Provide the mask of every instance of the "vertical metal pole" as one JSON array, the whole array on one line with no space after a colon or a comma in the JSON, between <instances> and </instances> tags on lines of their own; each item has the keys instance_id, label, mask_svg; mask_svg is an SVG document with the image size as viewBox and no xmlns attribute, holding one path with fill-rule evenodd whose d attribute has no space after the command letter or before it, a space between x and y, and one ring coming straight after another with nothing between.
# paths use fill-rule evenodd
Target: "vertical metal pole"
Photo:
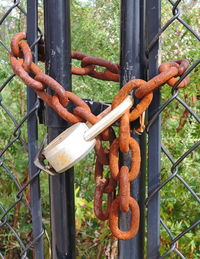
<instances>
[{"instance_id":1,"label":"vertical metal pole","mask_svg":"<svg viewBox=\"0 0 200 259\"><path fill-rule=\"evenodd\" d=\"M36 176L31 185L30 191L31 203L32 222L33 228L33 238L35 239L41 234L43 230L42 223L41 202L40 193L40 185L39 176ZM34 160L37 153L37 142L38 138L37 131L38 131L37 124L37 116L35 112L27 119L28 127L28 139L29 161L29 175L31 179L37 172L38 170L34 164ZM29 45L35 42L38 36L37 28L38 26L38 4L37 0L27 0L27 37ZM27 112L30 112L34 107L36 103L37 98L35 93L29 86L27 89ZM40 259L44 258L43 243L43 237L42 235L34 245L34 255L36 259ZM37 62L37 45L32 50L33 55L34 59L34 62Z\"/></svg>"},{"instance_id":2,"label":"vertical metal pole","mask_svg":"<svg viewBox=\"0 0 200 259\"><path fill-rule=\"evenodd\" d=\"M63 86L66 90L71 91L70 45L70 11L69 7L70 3L69 0L53 0L49 1L44 1L45 15L45 35L46 57L46 72ZM73 173L73 169L68 170L68 171L57 176L50 176L51 214L52 244L52 259L68 258L71 259L75 258L75 231L74 208L74 194ZM46 124L48 127L48 140L50 141L63 131L69 125L62 119L49 107L47 107L46 118ZM52 91L49 92L53 95Z\"/></svg>"},{"instance_id":3,"label":"vertical metal pole","mask_svg":"<svg viewBox=\"0 0 200 259\"><path fill-rule=\"evenodd\" d=\"M161 135L161 124L160 126L161 120L159 116L157 120L150 128L149 131L148 166L148 194L152 193L153 190L159 185L160 179L160 161L161 145L160 141ZM155 259L159 258L160 232L160 197L158 192L148 203L148 212L147 235L147 258ZM160 28L160 0L147 0L147 25L148 45L150 43L158 32ZM158 72L158 61L159 41L157 41L149 51L148 55L149 65L149 79L155 76ZM154 97L152 102L149 108L149 119L158 110L160 103L160 90L156 90L154 93Z\"/></svg>"},{"instance_id":4,"label":"vertical metal pole","mask_svg":"<svg viewBox=\"0 0 200 259\"><path fill-rule=\"evenodd\" d=\"M143 0L121 0L121 87L126 83L132 79L137 78L145 79L146 72L145 55L145 46L144 42L145 30L144 32L145 25L144 21L145 1ZM146 161L145 154L145 144L146 138L144 133L140 138L138 135L133 134L132 136L138 141L140 145L142 158L141 169L139 176L136 180L132 182L131 187L131 195L138 201L140 208L141 215L140 218L140 226L138 234L133 239L125 241L119 241L119 259L142 259L144 256L144 209L145 187L145 170L146 166L145 161ZM125 230L129 227L130 217L126 215L129 213L121 213L120 218L120 228ZM122 164L127 163L127 165L130 165L130 157L122 157ZM132 129L138 126L136 122L136 124L134 124ZM135 103L139 102L136 98Z\"/></svg>"}]
</instances>

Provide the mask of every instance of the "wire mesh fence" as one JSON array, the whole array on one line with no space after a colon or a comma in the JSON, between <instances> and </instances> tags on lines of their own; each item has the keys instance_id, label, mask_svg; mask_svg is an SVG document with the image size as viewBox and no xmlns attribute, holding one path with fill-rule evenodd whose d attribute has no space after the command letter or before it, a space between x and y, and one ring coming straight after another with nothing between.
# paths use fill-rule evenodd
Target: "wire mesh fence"
<instances>
[{"instance_id":1,"label":"wire mesh fence","mask_svg":"<svg viewBox=\"0 0 200 259\"><path fill-rule=\"evenodd\" d=\"M37 168L34 173L29 162L28 155L31 144L34 148L38 140L32 138L32 143L30 143L30 137L27 133L27 121L30 128L30 119L36 116L36 112L39 106L38 99L31 108L31 106L27 107L26 100L26 88L21 81L16 78L11 69L9 63L10 43L11 35L15 33L16 29L20 31L26 31L27 12L26 1L16 1L12 2L2 1L0 11L0 29L1 33L0 44L1 57L0 62L0 68L1 72L0 77L1 81L0 94L1 122L1 132L0 172L1 176L0 213L1 220L0 227L0 254L1 258L31 258L36 256L36 258L44 258L38 255L43 254L42 242L44 231L36 227L41 222L40 199L40 189L38 176L40 172ZM35 136L36 132L31 135ZM34 229L32 228L33 223Z\"/></svg>"},{"instance_id":2,"label":"wire mesh fence","mask_svg":"<svg viewBox=\"0 0 200 259\"><path fill-rule=\"evenodd\" d=\"M146 202L149 210L156 205L150 202L156 197L158 198L154 201L160 206L160 214L157 214L156 221L160 220L160 224L157 233L153 234L151 242L160 243L160 247L156 248L149 253L149 258L157 258L160 250L160 258L199 258L199 252L198 240L199 232L199 188L197 183L198 179L199 149L199 125L200 119L198 115L199 109L199 66L199 53L194 51L200 40L199 33L199 22L195 17L195 13L199 12L199 4L195 1L174 1L162 1L162 14L161 19L162 25L158 32L150 43L147 49L149 56L156 43L161 39L161 50L162 62L168 60L172 60L176 57L190 59L190 67L173 88L168 90L163 88L161 96L161 105L155 109L151 115L146 131L150 131L156 121L162 115L161 148L162 149L160 174L156 181L149 182L149 193ZM190 83L185 91L176 88L181 80L188 75L190 75ZM149 164L151 166L156 161ZM149 251L152 248L148 247Z\"/></svg>"},{"instance_id":3,"label":"wire mesh fence","mask_svg":"<svg viewBox=\"0 0 200 259\"><path fill-rule=\"evenodd\" d=\"M199 133L200 119L198 115L200 94L199 89L198 67L199 63L196 47L199 42L199 21L194 14L199 12L200 7L198 1L163 1L161 6L162 14L162 26L147 46L147 58L149 58L158 42L161 38L161 48L166 50L161 54L163 62L172 60L176 57L189 59L191 64L189 69L180 79L172 89L163 88L160 107L158 98L157 105L151 112L147 128L147 132L151 131L160 115L162 116L162 124L161 167L158 178L148 185L149 192L146 200L147 210L151 210L155 205L152 201L156 202L156 206L160 209L156 217L150 215L152 221L159 226L151 237L147 236L157 246L153 248L153 256L149 251L151 247L147 247L147 258L199 258L200 254L198 245L199 227L200 222L198 209L200 201L198 194L198 165L200 161L199 148ZM13 74L9 64L10 38L16 31L26 30L26 1L15 1L9 4L2 0L0 11L0 49L1 53L0 64L0 110L2 122L0 144L0 173L1 177L0 194L0 258L33 258L37 253L37 258L43 258L43 241L44 229L38 233L32 234L36 227L32 225L34 220L41 220L40 197L40 185L38 179L40 171L36 171L34 175L30 176L30 166L28 160L29 139L26 128L29 119L36 115L39 105L38 99L28 111L26 107L26 88L18 78ZM189 73L191 82L185 90L175 88ZM40 214L33 216L31 208L36 204ZM149 77L152 77L151 70L155 63L149 62ZM39 198L33 201L30 194L32 190L32 198L35 194ZM37 144L37 137L35 137L33 145ZM44 209L49 204L43 204ZM48 221L49 214L44 220ZM151 161L150 166L156 161ZM170 40L175 44L169 44ZM157 135L158 141L161 136Z\"/></svg>"}]
</instances>

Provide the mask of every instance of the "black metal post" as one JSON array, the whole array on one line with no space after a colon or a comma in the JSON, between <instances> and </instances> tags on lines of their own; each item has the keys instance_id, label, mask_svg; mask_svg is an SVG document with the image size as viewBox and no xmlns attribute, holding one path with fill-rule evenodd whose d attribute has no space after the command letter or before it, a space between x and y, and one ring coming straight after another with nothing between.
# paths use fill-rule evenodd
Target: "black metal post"
<instances>
[{"instance_id":1,"label":"black metal post","mask_svg":"<svg viewBox=\"0 0 200 259\"><path fill-rule=\"evenodd\" d=\"M161 120L160 115L158 118L150 128L148 137L149 141L148 154L148 194L151 194L153 190L157 188L160 182L160 161L161 145L160 141L161 137L160 133L161 131ZM159 0L147 0L147 26L148 46L147 45L148 54L147 52L149 63L149 73L148 80L153 77L158 73L158 61L159 41L156 41L154 45L149 50L148 47L160 29L160 15L161 9ZM160 196L158 191L148 203L147 237L147 258L155 259L159 258L160 234ZM154 91L154 97L148 111L149 113L149 120L154 113L158 110L160 103L160 89Z\"/></svg>"},{"instance_id":2,"label":"black metal post","mask_svg":"<svg viewBox=\"0 0 200 259\"><path fill-rule=\"evenodd\" d=\"M44 1L45 17L45 35L46 57L46 72L63 86L66 90L71 91L71 79L70 56L70 17L69 0L52 0L50 1ZM67 258L71 259L75 258L75 232L74 199L73 168L57 176L50 176L51 214L52 244L52 255L53 259L59 258ZM46 124L48 128L48 140L50 141L63 131L69 125L62 119L49 107L47 107L46 118ZM53 95L52 91L49 92Z\"/></svg>"},{"instance_id":3,"label":"black metal post","mask_svg":"<svg viewBox=\"0 0 200 259\"><path fill-rule=\"evenodd\" d=\"M145 46L144 42L145 38L145 22L144 24L145 0L122 0L121 3L121 87L130 80L135 78L146 79ZM141 216L140 217L140 226L138 234L133 239L126 241L119 241L119 258L124 259L140 259L144 258L144 209L145 187L145 176L146 162L145 152L146 154L145 145L145 133L140 137L134 134L132 136L138 141L140 145L142 158L141 169L139 176L136 180L132 182L131 187L131 195L139 202ZM130 218L127 214L121 213L120 220L120 228L126 230L129 226L129 222ZM130 157L123 157L121 162L126 163L130 165ZM138 126L137 123L133 125L132 129ZM135 98L135 103L139 102Z\"/></svg>"},{"instance_id":4,"label":"black metal post","mask_svg":"<svg viewBox=\"0 0 200 259\"><path fill-rule=\"evenodd\" d=\"M38 239L37 238L43 232L42 219L41 204L40 189L40 185L39 176L34 178L31 184L30 190L31 208L32 217L33 233L33 238L38 240L34 243L34 256L36 259L40 259L44 258L43 239L43 235ZM38 131L37 124L37 117L36 113L32 113L32 115L28 117L27 124L28 122L28 139L29 161L29 173L30 179L37 173L38 169L34 164L34 160L37 153L37 142L38 138L37 131ZM29 45L30 45L36 41L38 37L38 33L37 29L38 25L38 0L27 0L27 37ZM36 105L37 97L34 91L29 87L27 87L27 112L29 113ZM34 62L37 62L37 45L32 50L33 55L34 59Z\"/></svg>"}]
</instances>

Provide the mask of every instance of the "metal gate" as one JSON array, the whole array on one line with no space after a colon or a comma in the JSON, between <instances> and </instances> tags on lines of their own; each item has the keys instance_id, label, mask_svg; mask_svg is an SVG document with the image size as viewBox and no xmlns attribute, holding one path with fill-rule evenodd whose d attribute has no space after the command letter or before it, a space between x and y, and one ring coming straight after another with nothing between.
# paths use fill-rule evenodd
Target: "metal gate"
<instances>
[{"instance_id":1,"label":"metal gate","mask_svg":"<svg viewBox=\"0 0 200 259\"><path fill-rule=\"evenodd\" d=\"M168 32L171 27L177 40L177 45L165 59L182 56L190 60L191 65L172 89L161 98L160 90L154 91L154 98L148 111L146 132L140 136L134 136L140 144L142 156L142 165L140 175L131 185L131 193L138 202L141 209L140 228L136 237L127 241L118 241L118 258L199 258L198 244L190 244L195 250L189 254L185 254L181 241L190 238L187 234L193 233L192 238L198 236L200 223L198 209L200 201L198 195L198 174L197 170L199 161L199 129L200 119L198 115L199 103L198 59L196 55L189 42L194 41L199 44L198 21L189 20L185 14L199 11L199 4L195 1L180 1L133 0L121 0L121 87L131 79L136 78L148 80L157 74L161 50L167 38L174 37ZM40 143L47 129L49 142L69 125L38 99L32 89L28 88L25 95L25 87L12 72L9 65L10 39L10 34L15 31L27 30L27 38L34 56L34 62L38 62L38 43L42 36L42 31L38 25L38 6L44 10L44 27L46 54L46 72L64 86L66 90L71 91L70 53L71 49L70 26L70 1L56 0L42 2L35 0L19 1L8 2L3 0L0 6L0 48L1 52L0 65L0 106L2 125L0 141L0 173L1 177L0 196L0 258L75 258L75 224L74 201L74 182L73 169L58 176L49 176L50 199L48 204L41 204L41 190L43 182L48 180L35 166L33 162L38 151L38 138ZM183 93L175 87L189 74L191 77L191 87ZM99 113L107 105L97 102L90 101L90 107ZM176 191L182 193L181 202L183 207L172 205L177 202ZM125 227L128 221L127 217L120 215L120 222L121 228ZM173 215L174 211L178 211L178 221L173 222ZM168 218L162 211L169 207L170 214ZM188 51L185 50L184 38L188 39ZM191 174L191 181L185 180L187 173ZM160 12L162 8L166 10L166 15ZM186 206L189 198L190 208ZM183 185L184 191L178 187ZM51 239L47 234L51 231ZM173 141L176 137L180 141ZM51 224L48 216L51 215ZM161 114L163 118L161 126ZM161 131L164 135L161 139Z\"/></svg>"}]
</instances>

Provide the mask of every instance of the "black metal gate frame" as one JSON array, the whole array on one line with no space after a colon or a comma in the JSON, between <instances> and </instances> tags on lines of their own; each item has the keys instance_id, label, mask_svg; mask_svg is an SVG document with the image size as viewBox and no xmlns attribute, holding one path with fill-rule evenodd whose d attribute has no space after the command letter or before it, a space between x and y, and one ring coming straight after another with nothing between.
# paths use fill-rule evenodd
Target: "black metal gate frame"
<instances>
[{"instance_id":1,"label":"black metal gate frame","mask_svg":"<svg viewBox=\"0 0 200 259\"><path fill-rule=\"evenodd\" d=\"M46 72L64 86L67 91L71 90L70 55L70 27L69 2L53 0L50 2L45 2L45 39L47 63L50 64ZM73 171L72 169L65 173L57 176L50 177L51 201L51 216L52 244L53 258L74 258L75 237L74 216L73 181ZM143 1L137 1L127 0L122 2L121 31L121 87L132 78L145 78L145 70L142 69L145 65L145 59L144 44L139 44L140 39L144 43L144 22L141 17L144 17L144 5ZM144 253L144 218L144 186L145 167L144 162L139 179L131 185L131 193L140 204L141 212L141 222L139 232L135 238L128 241L119 241L119 258L142 258ZM46 124L48 128L49 141L56 137L62 131L68 126L58 115L54 113L52 109L47 108L47 120ZM120 215L120 224L122 229L125 228L129 221L128 216ZM134 135L144 149L144 135L140 138ZM123 157L123 163L130 164L130 157ZM51 54L52 50L55 54L56 58ZM145 153L143 149L143 161L145 160L144 155ZM90 109L94 110L92 104ZM138 62L134 62L137 58Z\"/></svg>"},{"instance_id":2,"label":"black metal gate frame","mask_svg":"<svg viewBox=\"0 0 200 259\"><path fill-rule=\"evenodd\" d=\"M28 87L27 94L27 114L18 124L9 109L0 100L0 106L9 117L15 127L12 138L0 154L0 167L6 175L11 178L19 190L16 199L9 208L5 208L0 204L1 218L0 228L4 227L10 230L20 244L21 250L21 258L27 258L27 252L34 247L35 259L44 258L43 238L44 230L42 222L39 175L40 173L33 163L37 150L37 111L39 107L39 102L32 90ZM200 119L194 112L180 97L176 85L200 63L198 59L188 70L174 87L172 91L172 95L160 108L160 90L155 91L153 101L149 109L147 130L148 134L148 195L146 202L148 215L147 220L147 259L164 258L174 252L182 258L186 258L177 248L176 244L179 239L200 223L200 221L195 222L176 237L174 237L165 223L160 217L160 196L159 191L163 188L175 177L180 180L199 204L199 197L178 173L178 166L188 155L200 146L199 140L176 161L160 142L161 123L160 114L174 99L188 110L192 117L200 124ZM121 87L132 78L150 79L157 74L158 62L159 36L175 21L182 23L199 42L199 35L181 18L179 8L180 0L174 2L170 0L168 1L172 6L172 18L160 29L160 0L121 0ZM71 90L70 55L71 48L70 43L70 1L58 0L44 1L45 38L46 50L46 58L49 65L45 70L69 91ZM73 176L73 169L59 176L50 177L52 246L52 258L75 258L75 234L74 211ZM138 235L132 240L119 242L119 258L135 259L144 258L145 216L145 202L146 138L145 134L140 137L134 136L140 144L142 153L142 166L140 176L131 186L131 193L139 203L141 210L141 223ZM26 146L20 135L20 127L27 121L28 124L29 175L31 179L23 186L19 185L12 173L4 162L3 157L6 151L18 140ZM32 218L33 237L32 242L25 245L21 238L8 222L7 217L12 209L21 201L31 210ZM38 0L27 0L27 31L28 42L32 46L35 62L37 62L37 45L42 33L38 29L38 19L37 14ZM48 128L48 137L50 141L67 127L67 123L58 117L51 109L46 107L45 122ZM161 149L168 158L172 165L170 177L164 182L160 184L160 157ZM159 250L160 244L160 222L171 238L170 248L165 254L160 256ZM18 0L8 9L0 20L0 27L14 8L26 15L21 6L22 1ZM31 194L31 208L23 198L23 192L30 183ZM15 75L11 75L0 87L1 93ZM120 225L123 229L128 223L128 219L120 215ZM104 106L90 102L90 108L99 107L99 113ZM128 157L122 157L123 162L129 163ZM9 48L4 42L0 42L9 52ZM0 250L0 258L4 257ZM51 56L53 50L56 56Z\"/></svg>"}]
</instances>

